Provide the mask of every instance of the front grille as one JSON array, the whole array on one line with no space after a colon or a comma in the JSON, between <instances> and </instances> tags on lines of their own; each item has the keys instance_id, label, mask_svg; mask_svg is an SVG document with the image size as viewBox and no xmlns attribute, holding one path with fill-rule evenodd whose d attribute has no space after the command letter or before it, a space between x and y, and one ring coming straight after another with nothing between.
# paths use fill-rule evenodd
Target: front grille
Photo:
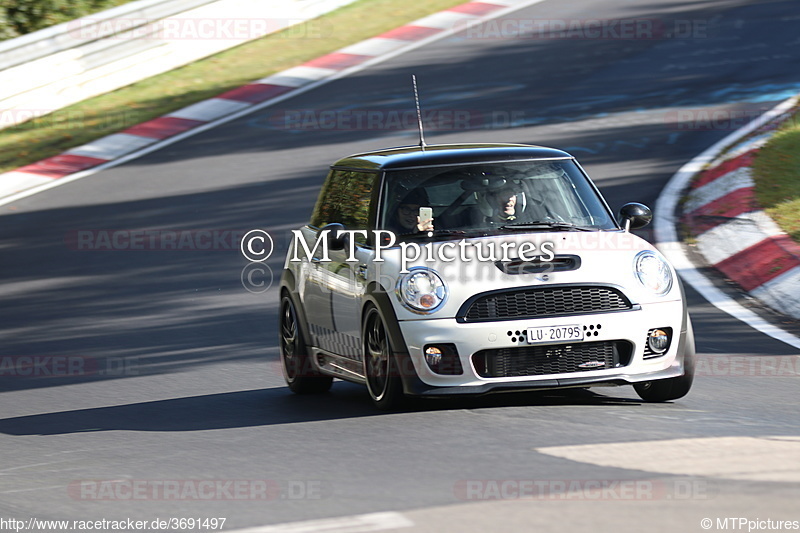
<instances>
[{"instance_id":1,"label":"front grille","mask_svg":"<svg viewBox=\"0 0 800 533\"><path fill-rule=\"evenodd\" d=\"M469 304L466 312L460 315L467 322L535 318L574 314L628 310L633 308L631 302L617 288L601 286L551 286L519 289L490 293L479 296Z\"/></svg>"},{"instance_id":2,"label":"front grille","mask_svg":"<svg viewBox=\"0 0 800 533\"><path fill-rule=\"evenodd\" d=\"M627 341L618 340L569 344L527 346L479 351L472 356L473 364L478 375L485 378L536 376L601 370L626 366L631 362L632 344Z\"/></svg>"}]
</instances>

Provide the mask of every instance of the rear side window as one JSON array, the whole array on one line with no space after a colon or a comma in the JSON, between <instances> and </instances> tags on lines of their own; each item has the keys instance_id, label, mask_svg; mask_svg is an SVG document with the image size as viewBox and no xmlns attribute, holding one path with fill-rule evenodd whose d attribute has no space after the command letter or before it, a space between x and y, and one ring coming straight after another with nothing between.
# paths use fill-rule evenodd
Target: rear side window
<instances>
[{"instance_id":1,"label":"rear side window","mask_svg":"<svg viewBox=\"0 0 800 533\"><path fill-rule=\"evenodd\" d=\"M328 176L312 213L310 225L319 228L331 223L340 223L350 230L369 229L370 205L375 184L377 180L378 174L373 172L347 170L332 170Z\"/></svg>"}]
</instances>

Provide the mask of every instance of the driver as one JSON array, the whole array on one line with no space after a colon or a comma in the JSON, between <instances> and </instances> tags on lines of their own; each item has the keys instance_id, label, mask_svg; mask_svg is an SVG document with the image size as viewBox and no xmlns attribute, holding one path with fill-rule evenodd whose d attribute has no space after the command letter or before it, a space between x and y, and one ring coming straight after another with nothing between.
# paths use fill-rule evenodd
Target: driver
<instances>
[{"instance_id":1,"label":"driver","mask_svg":"<svg viewBox=\"0 0 800 533\"><path fill-rule=\"evenodd\" d=\"M515 221L518 217L518 208L517 204L518 200L518 192L514 187L506 186L498 190L487 194L487 201L492 210L491 214L487 218L487 222L498 224L505 224Z\"/></svg>"}]
</instances>

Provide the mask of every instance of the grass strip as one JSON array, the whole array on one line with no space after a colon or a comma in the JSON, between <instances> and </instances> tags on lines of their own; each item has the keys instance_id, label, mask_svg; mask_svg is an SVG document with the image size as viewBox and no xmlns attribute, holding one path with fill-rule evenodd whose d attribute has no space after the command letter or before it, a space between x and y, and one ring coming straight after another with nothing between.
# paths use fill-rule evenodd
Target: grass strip
<instances>
[{"instance_id":1,"label":"grass strip","mask_svg":"<svg viewBox=\"0 0 800 533\"><path fill-rule=\"evenodd\" d=\"M756 198L758 202L778 225L784 231L794 240L800 243L800 111L787 121L781 128L757 154L752 167Z\"/></svg>"},{"instance_id":2,"label":"grass strip","mask_svg":"<svg viewBox=\"0 0 800 533\"><path fill-rule=\"evenodd\" d=\"M432 13L460 4L466 0L428 0L424 2L410 2L406 0L361 0L315 19L236 47L169 72L149 78L113 92L87 100L17 126L0 130L0 173L59 154L64 151L198 102L253 81L300 64L343 47L380 34Z\"/></svg>"}]
</instances>

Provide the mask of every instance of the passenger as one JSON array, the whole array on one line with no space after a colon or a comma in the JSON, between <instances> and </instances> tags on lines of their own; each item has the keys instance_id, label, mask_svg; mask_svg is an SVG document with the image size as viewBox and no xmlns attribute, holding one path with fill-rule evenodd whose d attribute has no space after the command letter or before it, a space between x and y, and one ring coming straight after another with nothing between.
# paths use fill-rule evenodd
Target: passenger
<instances>
[{"instance_id":1,"label":"passenger","mask_svg":"<svg viewBox=\"0 0 800 533\"><path fill-rule=\"evenodd\" d=\"M406 194L398 204L390 220L387 225L388 229L399 235L405 234L426 232L434 230L433 219L425 221L420 220L419 215L419 209L424 206L428 206L429 202L427 194L424 189L418 188L412 190Z\"/></svg>"}]
</instances>

